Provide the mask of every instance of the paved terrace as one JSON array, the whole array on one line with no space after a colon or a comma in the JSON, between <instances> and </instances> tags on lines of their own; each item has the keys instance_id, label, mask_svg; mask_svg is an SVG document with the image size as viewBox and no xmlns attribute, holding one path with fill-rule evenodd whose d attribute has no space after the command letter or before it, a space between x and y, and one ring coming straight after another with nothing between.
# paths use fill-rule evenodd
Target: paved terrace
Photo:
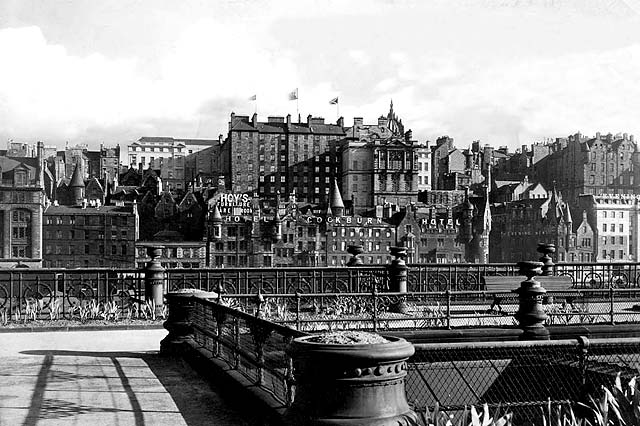
<instances>
[{"instance_id":1,"label":"paved terrace","mask_svg":"<svg viewBox=\"0 0 640 426\"><path fill-rule=\"evenodd\" d=\"M158 355L159 342L166 334L166 330L114 331L37 332L27 333L0 333L0 425L89 425L93 426L112 425L224 425L258 425L262 422L242 414L221 397L222 390L211 386L180 360L163 358Z\"/></svg>"}]
</instances>

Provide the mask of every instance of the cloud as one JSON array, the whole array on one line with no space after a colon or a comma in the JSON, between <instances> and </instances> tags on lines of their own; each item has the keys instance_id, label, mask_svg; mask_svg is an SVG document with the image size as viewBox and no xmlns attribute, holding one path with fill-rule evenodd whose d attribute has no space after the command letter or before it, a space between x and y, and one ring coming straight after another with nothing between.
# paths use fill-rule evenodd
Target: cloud
<instances>
[{"instance_id":1,"label":"cloud","mask_svg":"<svg viewBox=\"0 0 640 426\"><path fill-rule=\"evenodd\" d=\"M120 45L127 37L117 36L118 45L107 46L110 25L94 28L96 42L80 42L88 30L65 31L79 40L59 39L49 26L29 26L0 29L0 138L44 142L125 143L144 135L215 138L226 131L230 113L251 114L256 106L261 120L270 115L311 114L335 121L338 109L327 102L339 95L339 113L350 123L353 116L363 117L367 123L386 113L390 99L405 124L420 141L448 133L463 145L476 139L496 145L518 146L545 137L563 136L575 132L638 132L635 116L640 107L640 88L635 81L640 72L640 44L635 17L619 1L597 17L592 11L601 10L597 2L558 1L533 4L516 0L499 2L413 2L276 2L253 0L245 2L241 14L235 2L193 3L193 11L182 9L177 13L169 1L154 8L153 28L131 28L130 39L144 33L143 42ZM299 102L287 101L287 94L298 87ZM155 43L153 34L162 33L161 42ZM142 13L144 1L133 8ZM117 31L128 31L127 26L116 26ZM257 103L246 101L256 93ZM117 18L117 11L110 11L111 20Z\"/></svg>"}]
</instances>

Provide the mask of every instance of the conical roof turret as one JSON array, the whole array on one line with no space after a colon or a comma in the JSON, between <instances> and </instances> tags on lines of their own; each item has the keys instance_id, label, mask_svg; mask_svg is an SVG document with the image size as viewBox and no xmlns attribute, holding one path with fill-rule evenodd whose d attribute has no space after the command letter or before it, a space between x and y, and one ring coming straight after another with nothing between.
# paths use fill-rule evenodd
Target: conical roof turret
<instances>
[{"instance_id":1,"label":"conical roof turret","mask_svg":"<svg viewBox=\"0 0 640 426\"><path fill-rule=\"evenodd\" d=\"M338 179L334 178L333 183L333 188L331 200L330 207L333 213L337 216L341 216L344 214L344 210L345 206L338 186L337 180Z\"/></svg>"},{"instance_id":2,"label":"conical roof turret","mask_svg":"<svg viewBox=\"0 0 640 426\"><path fill-rule=\"evenodd\" d=\"M217 203L214 207L212 221L217 223L218 222L222 222L222 217L219 209Z\"/></svg>"},{"instance_id":3,"label":"conical roof turret","mask_svg":"<svg viewBox=\"0 0 640 426\"><path fill-rule=\"evenodd\" d=\"M69 187L73 188L74 187L85 187L84 181L82 177L82 174L80 169L80 165L81 164L77 163L75 168L70 182Z\"/></svg>"}]
</instances>

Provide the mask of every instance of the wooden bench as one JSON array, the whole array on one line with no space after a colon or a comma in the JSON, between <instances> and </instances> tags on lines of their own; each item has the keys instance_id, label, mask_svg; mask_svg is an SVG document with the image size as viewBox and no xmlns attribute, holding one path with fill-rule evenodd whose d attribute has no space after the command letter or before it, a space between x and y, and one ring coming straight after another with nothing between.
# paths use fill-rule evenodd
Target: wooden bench
<instances>
[{"instance_id":1,"label":"wooden bench","mask_svg":"<svg viewBox=\"0 0 640 426\"><path fill-rule=\"evenodd\" d=\"M483 281L485 285L485 290L494 297L489 310L494 311L502 312L502 308L501 303L504 297L502 295L509 293L520 287L520 283L527 278L523 276L483 276ZM543 288L548 291L566 291L571 289L573 284L570 276L537 276L536 281L540 282ZM552 294L544 297L543 304L549 304L554 303ZM566 297L563 301L573 307L574 297Z\"/></svg>"}]
</instances>

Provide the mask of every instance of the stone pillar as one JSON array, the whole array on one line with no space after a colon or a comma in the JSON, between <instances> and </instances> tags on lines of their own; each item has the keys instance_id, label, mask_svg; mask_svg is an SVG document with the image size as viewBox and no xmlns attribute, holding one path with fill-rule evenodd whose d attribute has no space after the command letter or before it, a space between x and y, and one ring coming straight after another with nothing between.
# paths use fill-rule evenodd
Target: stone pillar
<instances>
[{"instance_id":1,"label":"stone pillar","mask_svg":"<svg viewBox=\"0 0 640 426\"><path fill-rule=\"evenodd\" d=\"M407 255L407 248L402 246L390 246L390 252L395 258L388 267L389 285L390 292L403 293L407 293L407 285L408 267L406 264L405 259ZM390 309L394 312L405 314L408 313L408 308L406 304L404 296L400 296L398 302L390 306Z\"/></svg>"},{"instance_id":2,"label":"stone pillar","mask_svg":"<svg viewBox=\"0 0 640 426\"><path fill-rule=\"evenodd\" d=\"M196 293L205 293L198 290L190 290L185 292L169 293L165 296L169 310L169 314L167 320L163 323L163 327L170 332L160 343L160 353L163 355L172 355L179 354L181 344L190 338L194 332L190 320L195 304Z\"/></svg>"},{"instance_id":3,"label":"stone pillar","mask_svg":"<svg viewBox=\"0 0 640 426\"><path fill-rule=\"evenodd\" d=\"M407 293L407 282L408 268L404 260L407 255L407 248L402 246L392 246L390 249L390 254L396 258L392 261L388 268L389 272L390 288L392 292L396 292Z\"/></svg>"},{"instance_id":4,"label":"stone pillar","mask_svg":"<svg viewBox=\"0 0 640 426\"><path fill-rule=\"evenodd\" d=\"M406 360L415 353L413 346L403 339L395 337L382 338L372 333L352 332L339 332L334 335L349 333L355 344L333 343L332 334L306 336L294 339L286 350L293 360L296 389L294 402L285 414L285 425L321 425L384 426L417 424L417 416L408 405L405 392ZM360 335L369 339L359 339ZM379 338L374 341L371 336ZM342 341L339 335L337 341Z\"/></svg>"},{"instance_id":5,"label":"stone pillar","mask_svg":"<svg viewBox=\"0 0 640 426\"><path fill-rule=\"evenodd\" d=\"M145 269L145 301L154 303L156 315L162 312L162 308L164 304L164 292L165 270L161 265L159 259L162 253L162 247L147 247L147 253L151 259L148 263Z\"/></svg>"},{"instance_id":6,"label":"stone pillar","mask_svg":"<svg viewBox=\"0 0 640 426\"><path fill-rule=\"evenodd\" d=\"M555 253L556 249L554 244L539 243L537 249L538 252L542 254L542 257L538 260L543 263L541 276L549 276L553 275L553 268L554 264L552 259L551 254Z\"/></svg>"},{"instance_id":7,"label":"stone pillar","mask_svg":"<svg viewBox=\"0 0 640 426\"><path fill-rule=\"evenodd\" d=\"M523 340L549 340L549 332L545 327L544 322L548 318L542 307L542 302L546 291L539 282L535 280L535 276L541 274L542 263L533 261L518 262L521 275L525 275L527 279L521 282L521 287L513 291L519 295L519 309L515 315L516 320L519 322L519 327L523 330L523 334L520 339Z\"/></svg>"},{"instance_id":8,"label":"stone pillar","mask_svg":"<svg viewBox=\"0 0 640 426\"><path fill-rule=\"evenodd\" d=\"M363 245L349 245L347 248L347 252L353 256L348 260L346 266L350 267L357 266L363 266L363 261L358 256L364 252Z\"/></svg>"}]
</instances>

